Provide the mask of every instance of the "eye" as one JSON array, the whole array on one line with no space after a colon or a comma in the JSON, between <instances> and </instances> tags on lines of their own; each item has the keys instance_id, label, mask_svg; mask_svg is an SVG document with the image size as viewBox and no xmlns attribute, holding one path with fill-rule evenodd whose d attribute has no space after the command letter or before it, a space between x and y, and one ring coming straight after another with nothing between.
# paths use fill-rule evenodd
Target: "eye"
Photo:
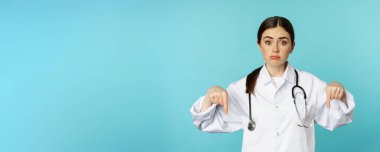
<instances>
[{"instance_id":1,"label":"eye","mask_svg":"<svg viewBox=\"0 0 380 152\"><path fill-rule=\"evenodd\" d=\"M287 41L281 41L282 46L283 45L287 45Z\"/></svg>"},{"instance_id":2,"label":"eye","mask_svg":"<svg viewBox=\"0 0 380 152\"><path fill-rule=\"evenodd\" d=\"M267 45L271 45L271 41L265 41L263 42Z\"/></svg>"}]
</instances>

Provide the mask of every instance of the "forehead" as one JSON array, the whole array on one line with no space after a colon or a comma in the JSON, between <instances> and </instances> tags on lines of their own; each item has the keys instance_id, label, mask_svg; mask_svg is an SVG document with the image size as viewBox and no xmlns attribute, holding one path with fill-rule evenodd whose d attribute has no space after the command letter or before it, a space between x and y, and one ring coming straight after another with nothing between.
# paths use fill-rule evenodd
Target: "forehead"
<instances>
[{"instance_id":1,"label":"forehead","mask_svg":"<svg viewBox=\"0 0 380 152\"><path fill-rule=\"evenodd\" d=\"M268 36L273 38L286 37L290 39L290 35L283 27L279 26L276 26L278 27L266 29L263 33L262 36L262 38L266 38L264 37Z\"/></svg>"}]
</instances>

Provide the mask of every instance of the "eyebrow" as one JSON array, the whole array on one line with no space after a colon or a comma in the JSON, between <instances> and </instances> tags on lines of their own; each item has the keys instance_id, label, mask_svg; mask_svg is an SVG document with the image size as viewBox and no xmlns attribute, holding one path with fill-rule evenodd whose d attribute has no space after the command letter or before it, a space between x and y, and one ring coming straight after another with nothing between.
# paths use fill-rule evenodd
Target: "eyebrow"
<instances>
[{"instance_id":1,"label":"eyebrow","mask_svg":"<svg viewBox=\"0 0 380 152\"><path fill-rule=\"evenodd\" d=\"M271 39L275 39L274 38L269 36L265 36L263 39L267 38ZM278 39L285 39L289 40L289 38L285 37L281 37Z\"/></svg>"},{"instance_id":2,"label":"eyebrow","mask_svg":"<svg viewBox=\"0 0 380 152\"><path fill-rule=\"evenodd\" d=\"M267 38L272 39L273 39L273 38L269 36L265 36L263 39Z\"/></svg>"},{"instance_id":3,"label":"eyebrow","mask_svg":"<svg viewBox=\"0 0 380 152\"><path fill-rule=\"evenodd\" d=\"M278 39L285 39L289 40L289 38L285 37L281 37Z\"/></svg>"}]
</instances>

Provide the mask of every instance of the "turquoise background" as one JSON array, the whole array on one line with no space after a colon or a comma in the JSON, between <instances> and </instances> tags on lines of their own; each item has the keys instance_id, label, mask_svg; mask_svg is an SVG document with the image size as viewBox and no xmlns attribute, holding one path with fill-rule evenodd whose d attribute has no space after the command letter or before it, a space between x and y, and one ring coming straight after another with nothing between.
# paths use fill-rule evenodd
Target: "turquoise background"
<instances>
[{"instance_id":1,"label":"turquoise background","mask_svg":"<svg viewBox=\"0 0 380 152\"><path fill-rule=\"evenodd\" d=\"M181 151L228 152L241 150L242 131L229 134L212 134L199 131L193 125L189 110L194 101L205 93L210 86L218 84L224 87L246 75L253 69L264 63L256 44L256 33L260 24L265 18L276 15L287 17L294 25L296 36L296 48L288 60L297 68L308 71L328 82L336 80L342 83L355 97L357 106L355 112L354 122L331 132L320 127L316 127L316 151L325 152L343 151L347 152L368 151L376 151L380 142L379 98L375 95L379 93L380 1L363 0L319 1L307 2L299 0L289 1L269 1L237 0L231 1L209 0L174 1L166 0L142 0L114 1L110 0L96 1L92 0L38 1L0 0L0 152L87 152L156 151L177 152Z\"/></svg>"}]
</instances>

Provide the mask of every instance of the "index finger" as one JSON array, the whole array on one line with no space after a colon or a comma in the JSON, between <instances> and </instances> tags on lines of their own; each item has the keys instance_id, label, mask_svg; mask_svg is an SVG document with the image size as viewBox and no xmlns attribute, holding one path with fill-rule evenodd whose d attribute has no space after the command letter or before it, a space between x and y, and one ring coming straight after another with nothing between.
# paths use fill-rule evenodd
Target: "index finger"
<instances>
[{"instance_id":1,"label":"index finger","mask_svg":"<svg viewBox=\"0 0 380 152\"><path fill-rule=\"evenodd\" d=\"M331 92L329 86L326 90L326 105L328 109L330 108L330 104L331 100L330 98L331 94L330 96Z\"/></svg>"},{"instance_id":2,"label":"index finger","mask_svg":"<svg viewBox=\"0 0 380 152\"><path fill-rule=\"evenodd\" d=\"M227 92L224 92L222 95L223 100L224 104L224 111L227 115L228 113L228 97Z\"/></svg>"}]
</instances>

